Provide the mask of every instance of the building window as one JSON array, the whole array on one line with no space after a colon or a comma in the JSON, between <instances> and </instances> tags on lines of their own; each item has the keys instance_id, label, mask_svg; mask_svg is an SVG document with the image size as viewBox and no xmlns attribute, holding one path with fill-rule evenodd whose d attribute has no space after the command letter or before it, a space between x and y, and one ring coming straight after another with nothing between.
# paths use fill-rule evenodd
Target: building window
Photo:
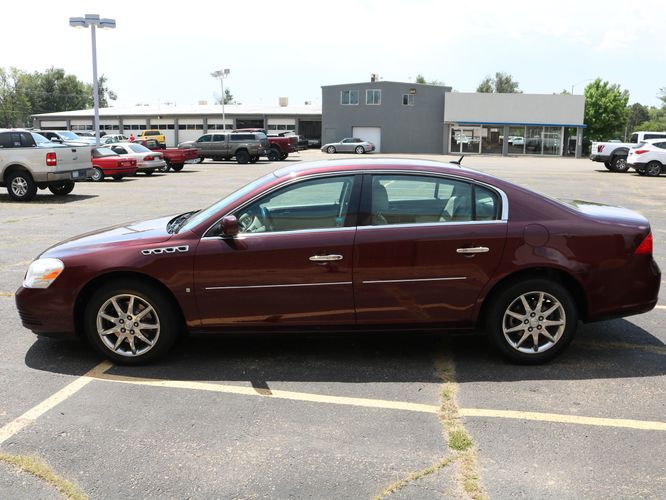
<instances>
[{"instance_id":1,"label":"building window","mask_svg":"<svg viewBox=\"0 0 666 500\"><path fill-rule=\"evenodd\" d=\"M358 90L349 90L347 91L341 91L341 105L359 105L359 94Z\"/></svg>"},{"instance_id":2,"label":"building window","mask_svg":"<svg viewBox=\"0 0 666 500\"><path fill-rule=\"evenodd\" d=\"M403 94L402 97L402 104L405 106L414 106L414 95L412 94Z\"/></svg>"},{"instance_id":3,"label":"building window","mask_svg":"<svg viewBox=\"0 0 666 500\"><path fill-rule=\"evenodd\" d=\"M369 89L367 90L366 91L366 105L380 105L381 103L381 90L375 89Z\"/></svg>"}]
</instances>

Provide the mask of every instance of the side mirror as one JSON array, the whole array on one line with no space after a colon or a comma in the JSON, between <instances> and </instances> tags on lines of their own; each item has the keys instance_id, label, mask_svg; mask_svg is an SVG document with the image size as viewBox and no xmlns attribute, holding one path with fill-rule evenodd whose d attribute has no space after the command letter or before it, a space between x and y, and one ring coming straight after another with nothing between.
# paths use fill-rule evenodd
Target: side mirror
<instances>
[{"instance_id":1,"label":"side mirror","mask_svg":"<svg viewBox=\"0 0 666 500\"><path fill-rule=\"evenodd\" d=\"M229 237L236 237L239 231L238 222L236 217L232 215L228 215L223 218L220 224L220 229L222 236Z\"/></svg>"}]
</instances>

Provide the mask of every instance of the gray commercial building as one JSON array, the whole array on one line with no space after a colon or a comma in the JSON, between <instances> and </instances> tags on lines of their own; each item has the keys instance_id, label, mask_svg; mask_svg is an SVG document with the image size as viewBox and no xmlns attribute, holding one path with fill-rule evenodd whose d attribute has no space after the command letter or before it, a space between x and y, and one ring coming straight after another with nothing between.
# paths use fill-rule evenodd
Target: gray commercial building
<instances>
[{"instance_id":1,"label":"gray commercial building","mask_svg":"<svg viewBox=\"0 0 666 500\"><path fill-rule=\"evenodd\" d=\"M556 156L581 154L584 112L584 97L580 95L536 94L500 94L451 92L451 87L384 81L322 86L322 143L333 142L346 137L357 137L374 143L378 150L385 153L476 154L522 154Z\"/></svg>"}]
</instances>

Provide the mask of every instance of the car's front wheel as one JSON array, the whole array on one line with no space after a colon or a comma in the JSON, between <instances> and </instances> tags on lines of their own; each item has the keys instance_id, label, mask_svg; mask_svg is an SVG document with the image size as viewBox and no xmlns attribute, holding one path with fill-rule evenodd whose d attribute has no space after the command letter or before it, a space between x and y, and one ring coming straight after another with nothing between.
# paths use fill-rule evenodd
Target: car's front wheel
<instances>
[{"instance_id":1,"label":"car's front wheel","mask_svg":"<svg viewBox=\"0 0 666 500\"><path fill-rule=\"evenodd\" d=\"M110 282L99 288L90 299L85 309L84 324L85 335L94 348L106 357L119 364L136 365L155 360L162 356L172 347L178 336L180 322L173 305L163 292L152 285L139 281Z\"/></svg>"},{"instance_id":2,"label":"car's front wheel","mask_svg":"<svg viewBox=\"0 0 666 500\"><path fill-rule=\"evenodd\" d=\"M365 150L363 146L358 146L355 148L355 152L358 154L364 154L365 152Z\"/></svg>"},{"instance_id":3,"label":"car's front wheel","mask_svg":"<svg viewBox=\"0 0 666 500\"><path fill-rule=\"evenodd\" d=\"M504 357L513 362L523 364L537 364L546 362L557 356L572 340L577 327L578 316L574 298L565 287L556 282L543 279L529 279L507 286L496 295L487 315L487 331L493 342Z\"/></svg>"},{"instance_id":4,"label":"car's front wheel","mask_svg":"<svg viewBox=\"0 0 666 500\"><path fill-rule=\"evenodd\" d=\"M334 146L330 146L326 148L327 153L332 154L336 153L336 150Z\"/></svg>"},{"instance_id":5,"label":"car's front wheel","mask_svg":"<svg viewBox=\"0 0 666 500\"><path fill-rule=\"evenodd\" d=\"M646 165L644 170L646 175L651 177L655 177L659 176L662 172L662 165L657 161L651 161Z\"/></svg>"}]
</instances>

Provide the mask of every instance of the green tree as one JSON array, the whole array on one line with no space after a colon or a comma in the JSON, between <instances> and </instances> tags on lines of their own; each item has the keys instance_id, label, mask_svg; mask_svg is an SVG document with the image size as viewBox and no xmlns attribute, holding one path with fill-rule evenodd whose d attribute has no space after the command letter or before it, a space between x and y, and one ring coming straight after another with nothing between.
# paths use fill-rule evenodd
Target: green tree
<instances>
[{"instance_id":1,"label":"green tree","mask_svg":"<svg viewBox=\"0 0 666 500\"><path fill-rule=\"evenodd\" d=\"M229 88L225 88L224 91L224 104L238 104L235 99ZM218 104L222 104L222 100L219 96L215 98L215 103Z\"/></svg>"},{"instance_id":2,"label":"green tree","mask_svg":"<svg viewBox=\"0 0 666 500\"><path fill-rule=\"evenodd\" d=\"M436 86L443 86L444 82L441 81L436 79L431 81L427 81L425 77L422 74L418 73L415 79L415 83L420 84L424 84Z\"/></svg>"},{"instance_id":3,"label":"green tree","mask_svg":"<svg viewBox=\"0 0 666 500\"><path fill-rule=\"evenodd\" d=\"M598 78L587 85L584 92L585 100L584 123L586 124L584 148L589 151L589 146L592 141L605 141L619 138L623 135L625 126L627 122L628 112L627 104L629 99L629 91L621 89L619 85L609 83Z\"/></svg>"},{"instance_id":4,"label":"green tree","mask_svg":"<svg viewBox=\"0 0 666 500\"><path fill-rule=\"evenodd\" d=\"M21 127L27 125L29 121L29 117L32 112L32 106L28 97L29 93L27 92L30 82L25 73L15 68L11 68L7 70L0 68L0 127Z\"/></svg>"},{"instance_id":5,"label":"green tree","mask_svg":"<svg viewBox=\"0 0 666 500\"><path fill-rule=\"evenodd\" d=\"M109 107L109 101L115 101L117 98L117 94L113 91L108 88L108 80L105 75L101 75L98 79L99 103L100 108ZM92 85L93 84L89 85L90 89L90 93L92 97L93 91Z\"/></svg>"},{"instance_id":6,"label":"green tree","mask_svg":"<svg viewBox=\"0 0 666 500\"><path fill-rule=\"evenodd\" d=\"M650 118L650 114L648 106L638 103L634 103L628 107L627 125L626 129L627 133L631 133L636 130L638 125L649 120Z\"/></svg>"},{"instance_id":7,"label":"green tree","mask_svg":"<svg viewBox=\"0 0 666 500\"><path fill-rule=\"evenodd\" d=\"M651 107L648 110L648 118L644 121L635 126L635 130L656 131L666 131L666 87L662 87L658 96L662 103L661 108Z\"/></svg>"},{"instance_id":8,"label":"green tree","mask_svg":"<svg viewBox=\"0 0 666 500\"><path fill-rule=\"evenodd\" d=\"M483 79L477 88L477 92L484 93L523 93L519 88L519 83L513 80L513 77L507 73L501 72L496 72L494 78L488 75Z\"/></svg>"},{"instance_id":9,"label":"green tree","mask_svg":"<svg viewBox=\"0 0 666 500\"><path fill-rule=\"evenodd\" d=\"M417 74L415 81L415 83L420 84L426 84L427 82L425 78L421 73Z\"/></svg>"}]
</instances>

